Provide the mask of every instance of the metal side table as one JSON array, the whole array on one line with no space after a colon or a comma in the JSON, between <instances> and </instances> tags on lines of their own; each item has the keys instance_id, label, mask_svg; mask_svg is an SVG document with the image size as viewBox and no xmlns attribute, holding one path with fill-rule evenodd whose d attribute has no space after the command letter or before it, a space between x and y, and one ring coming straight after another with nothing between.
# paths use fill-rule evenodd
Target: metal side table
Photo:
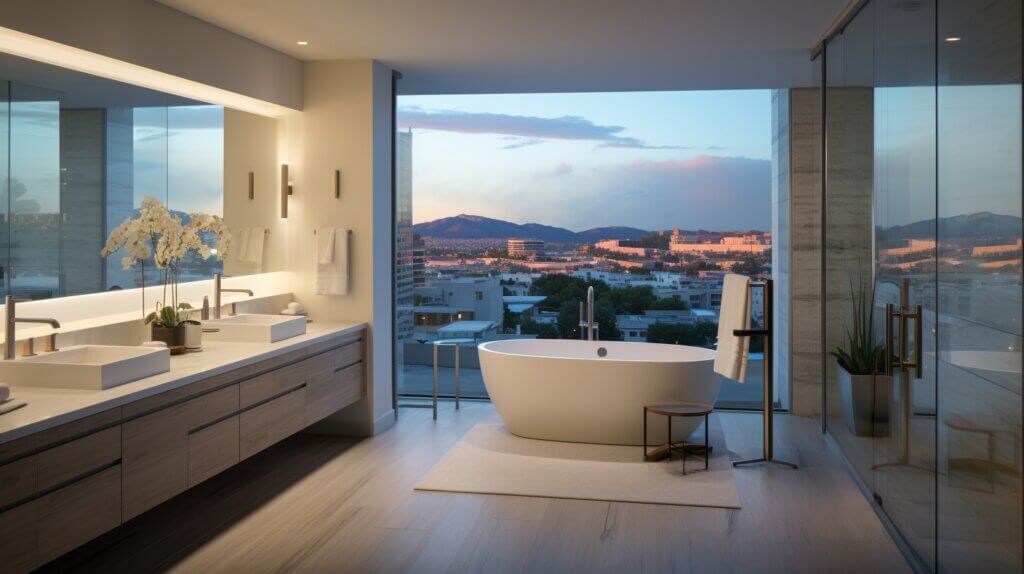
<instances>
[{"instance_id":1,"label":"metal side table","mask_svg":"<svg viewBox=\"0 0 1024 574\"><path fill-rule=\"evenodd\" d=\"M433 414L433 419L437 420L437 415L439 384L439 351L441 347L450 346L454 347L454 373L455 407L457 411L460 406L460 384L459 380L460 362L460 349L461 345L475 344L477 340L465 338L458 338L454 339L442 339L433 341L433 400L432 404Z\"/></svg>"}]
</instances>

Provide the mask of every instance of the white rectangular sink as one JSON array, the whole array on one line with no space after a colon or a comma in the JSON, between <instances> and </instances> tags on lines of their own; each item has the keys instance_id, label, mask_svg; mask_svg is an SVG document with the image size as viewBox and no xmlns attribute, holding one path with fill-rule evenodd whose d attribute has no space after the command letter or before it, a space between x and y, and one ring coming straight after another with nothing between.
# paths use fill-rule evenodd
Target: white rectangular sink
<instances>
[{"instance_id":1,"label":"white rectangular sink","mask_svg":"<svg viewBox=\"0 0 1024 574\"><path fill-rule=\"evenodd\" d=\"M81 345L68 347L54 352L44 352L35 356L0 362L0 382L15 386L49 387L94 390L103 390L169 371L170 357L168 349L127 346Z\"/></svg>"},{"instance_id":2,"label":"white rectangular sink","mask_svg":"<svg viewBox=\"0 0 1024 574\"><path fill-rule=\"evenodd\" d=\"M216 332L204 332L203 337L208 340L219 341L263 343L270 343L305 334L307 319L303 316L294 316L251 314L241 314L233 316L202 321L204 329L216 329Z\"/></svg>"}]
</instances>

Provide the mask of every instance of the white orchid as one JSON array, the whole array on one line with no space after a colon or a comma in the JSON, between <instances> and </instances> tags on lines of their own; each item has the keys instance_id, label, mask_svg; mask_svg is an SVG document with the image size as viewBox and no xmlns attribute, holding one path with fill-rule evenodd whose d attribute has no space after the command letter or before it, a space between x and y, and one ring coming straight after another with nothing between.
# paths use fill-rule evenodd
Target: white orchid
<instances>
[{"instance_id":1,"label":"white orchid","mask_svg":"<svg viewBox=\"0 0 1024 574\"><path fill-rule=\"evenodd\" d=\"M103 258L123 250L122 265L126 270L138 264L144 266L151 256L156 267L164 270L164 301L167 301L167 288L171 287L172 303L169 307L173 314L185 305L177 302L178 269L181 262L191 251L206 260L213 254L213 248L203 242L203 233L212 233L216 238L217 257L223 261L230 250L230 231L221 217L200 213L190 213L188 224L183 224L181 218L168 210L165 205L155 198L148 196L141 201L138 217L127 219L113 229L100 253Z\"/></svg>"}]
</instances>

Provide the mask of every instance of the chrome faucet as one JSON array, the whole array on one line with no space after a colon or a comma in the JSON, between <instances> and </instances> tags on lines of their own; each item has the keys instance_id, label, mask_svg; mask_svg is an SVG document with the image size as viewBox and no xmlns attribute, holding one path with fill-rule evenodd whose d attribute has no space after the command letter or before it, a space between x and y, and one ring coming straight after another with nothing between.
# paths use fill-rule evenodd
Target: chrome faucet
<instances>
[{"instance_id":1,"label":"chrome faucet","mask_svg":"<svg viewBox=\"0 0 1024 574\"><path fill-rule=\"evenodd\" d=\"M221 315L222 299L221 295L225 292L232 292L245 293L251 297L254 295L253 291L248 289L234 289L222 288L222 284L223 274L214 274L214 292L213 315L213 319L220 319ZM236 315L236 310L235 303L231 303L230 315Z\"/></svg>"},{"instance_id":2,"label":"chrome faucet","mask_svg":"<svg viewBox=\"0 0 1024 574\"><path fill-rule=\"evenodd\" d=\"M18 318L15 311L16 303L30 301L26 299L18 299L8 294L5 298L5 327L4 360L11 360L15 358L14 348L16 335L15 330L16 323L37 323L48 324L55 329L60 329L60 324L56 319L34 318ZM56 351L56 333L51 333L47 339L46 352ZM30 336L25 342L23 355L28 356L34 355L33 346L33 340Z\"/></svg>"},{"instance_id":3,"label":"chrome faucet","mask_svg":"<svg viewBox=\"0 0 1024 574\"><path fill-rule=\"evenodd\" d=\"M589 341L598 340L599 326L594 320L594 289L592 285L588 287L586 302L586 318L584 321L584 314L583 303L580 304L580 321L579 326L583 329L581 332L581 339L584 338Z\"/></svg>"}]
</instances>

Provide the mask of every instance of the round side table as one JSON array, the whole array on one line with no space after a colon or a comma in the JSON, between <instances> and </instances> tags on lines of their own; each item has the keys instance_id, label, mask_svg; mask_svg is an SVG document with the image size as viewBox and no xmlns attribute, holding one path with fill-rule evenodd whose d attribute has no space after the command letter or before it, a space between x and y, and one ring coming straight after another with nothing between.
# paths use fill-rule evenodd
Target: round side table
<instances>
[{"instance_id":1,"label":"round side table","mask_svg":"<svg viewBox=\"0 0 1024 574\"><path fill-rule=\"evenodd\" d=\"M686 457L691 452L699 452L704 454L705 470L708 470L711 448L709 444L708 425L708 418L714 407L706 404L682 402L670 402L645 405L643 409L644 425L644 461L656 461L665 458L671 459L672 450L675 450L683 455L683 474L686 475ZM685 443L672 443L672 420L676 417L704 417L704 445ZM648 444L647 420L649 414L661 415L666 417L668 430L667 443L649 453Z\"/></svg>"}]
</instances>

